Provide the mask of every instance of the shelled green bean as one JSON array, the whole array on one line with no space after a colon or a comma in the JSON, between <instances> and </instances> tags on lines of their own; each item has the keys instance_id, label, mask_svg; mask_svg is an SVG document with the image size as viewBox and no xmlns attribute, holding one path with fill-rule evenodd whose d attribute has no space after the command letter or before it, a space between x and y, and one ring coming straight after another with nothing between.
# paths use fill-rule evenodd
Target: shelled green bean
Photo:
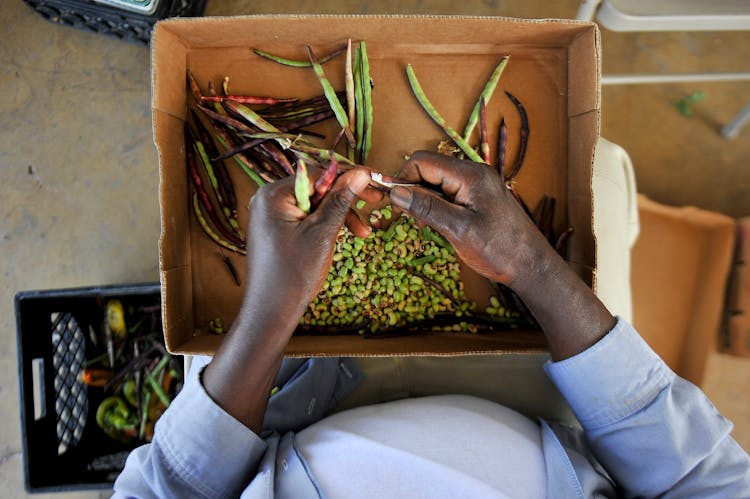
<instances>
[{"instance_id":1,"label":"shelled green bean","mask_svg":"<svg viewBox=\"0 0 750 499\"><path fill-rule=\"evenodd\" d=\"M420 230L411 217L401 216L386 230L378 229L367 239L357 238L344 227L338 232L332 267L320 293L310 305L301 322L303 326L335 326L344 327L362 324L362 331L376 331L381 328L402 325L448 313L460 317L470 313L475 304L466 299L457 259L452 248L440 239L430 237L430 229ZM386 207L373 213L377 218L389 220L392 216L391 207Z\"/></svg>"}]
</instances>

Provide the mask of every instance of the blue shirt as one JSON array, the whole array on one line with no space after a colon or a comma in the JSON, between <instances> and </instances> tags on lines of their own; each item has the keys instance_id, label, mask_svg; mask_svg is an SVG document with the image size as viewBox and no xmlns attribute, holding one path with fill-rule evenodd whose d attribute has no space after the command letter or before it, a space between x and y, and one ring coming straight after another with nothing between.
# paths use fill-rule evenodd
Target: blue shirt
<instances>
[{"instance_id":1,"label":"blue shirt","mask_svg":"<svg viewBox=\"0 0 750 499\"><path fill-rule=\"evenodd\" d=\"M540 421L549 497L750 497L750 458L730 436L732 424L720 415L700 389L674 374L625 321L619 319L613 330L586 351L562 361L547 363L545 370L574 410L583 430ZM193 370L182 391L156 425L154 441L133 451L115 485L115 497L320 497L324 494L295 445L295 432L323 415L357 378L354 367L345 359L316 359L289 369L281 392L270 400L269 411L273 412L274 399L292 401L300 407L277 412L287 418L263 424L276 430L261 438L216 405L201 386L199 370ZM278 397L286 391L294 396Z\"/></svg>"}]
</instances>

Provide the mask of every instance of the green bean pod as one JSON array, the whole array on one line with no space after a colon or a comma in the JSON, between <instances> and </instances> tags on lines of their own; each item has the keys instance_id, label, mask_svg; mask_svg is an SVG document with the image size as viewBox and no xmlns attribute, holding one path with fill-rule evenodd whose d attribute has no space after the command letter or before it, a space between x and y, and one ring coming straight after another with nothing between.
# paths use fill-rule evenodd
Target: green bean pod
<instances>
[{"instance_id":1,"label":"green bean pod","mask_svg":"<svg viewBox=\"0 0 750 499\"><path fill-rule=\"evenodd\" d=\"M360 41L361 55L361 83L363 90L364 130L363 149L361 163L365 164L372 145L373 116L372 93L369 60L367 53L365 41Z\"/></svg>"},{"instance_id":2,"label":"green bean pod","mask_svg":"<svg viewBox=\"0 0 750 499\"><path fill-rule=\"evenodd\" d=\"M343 155L313 146L308 142L297 135L281 133L258 132L250 134L243 134L244 137L252 139L266 139L276 141L282 148L287 149L308 160L314 158L325 160L335 159L340 162L352 166L356 164ZM305 155L311 156L309 158L305 158Z\"/></svg>"},{"instance_id":3,"label":"green bean pod","mask_svg":"<svg viewBox=\"0 0 750 499\"><path fill-rule=\"evenodd\" d=\"M481 98L480 115L480 149L484 161L488 166L491 163L490 150L488 135L486 113L486 105L483 97Z\"/></svg>"},{"instance_id":4,"label":"green bean pod","mask_svg":"<svg viewBox=\"0 0 750 499\"><path fill-rule=\"evenodd\" d=\"M349 122L349 118L340 101L335 90L326 76L322 66L312 51L311 47L307 46L306 48L314 71L320 83L326 97L332 109L339 124L343 129L351 148L355 147L354 139Z\"/></svg>"},{"instance_id":5,"label":"green bean pod","mask_svg":"<svg viewBox=\"0 0 750 499\"><path fill-rule=\"evenodd\" d=\"M464 131L463 138L467 143L470 139L471 135L479 120L480 116L480 108L482 100L484 100L485 104L488 104L496 88L502 74L509 60L510 56L505 56L496 67L484 87L469 117Z\"/></svg>"},{"instance_id":6,"label":"green bean pod","mask_svg":"<svg viewBox=\"0 0 750 499\"><path fill-rule=\"evenodd\" d=\"M454 129L447 125L445 120L434 107L425 94L417 78L411 65L407 65L406 70L410 85L419 103L427 113L436 123L442 127L445 132L467 156L471 160L476 162L483 163L482 159L476 152Z\"/></svg>"},{"instance_id":7,"label":"green bean pod","mask_svg":"<svg viewBox=\"0 0 750 499\"><path fill-rule=\"evenodd\" d=\"M293 60L291 59L285 58L269 53L256 48L252 51L257 55L264 58L286 66L301 68L309 68L313 66L310 61ZM345 49L338 49L333 52L321 58L319 63L322 65L336 57L342 53Z\"/></svg>"},{"instance_id":8,"label":"green bean pod","mask_svg":"<svg viewBox=\"0 0 750 499\"><path fill-rule=\"evenodd\" d=\"M242 255L246 255L247 251L221 238L210 226L206 220L201 210L199 201L196 193L194 193L192 198L194 211L197 220L204 231L214 242L227 249Z\"/></svg>"},{"instance_id":9,"label":"green bean pod","mask_svg":"<svg viewBox=\"0 0 750 499\"><path fill-rule=\"evenodd\" d=\"M296 143L289 149L300 157L299 152L310 155L315 158L321 160L330 160L334 157L338 162L350 166L348 167L355 166L348 158L342 155L326 149L323 149L312 146Z\"/></svg>"},{"instance_id":10,"label":"green bean pod","mask_svg":"<svg viewBox=\"0 0 750 499\"><path fill-rule=\"evenodd\" d=\"M244 233L239 225L238 221L233 215L229 207L225 203L221 193L218 181L212 165L209 159L204 146L199 140L193 146L201 159L219 205L232 229L236 232L240 239L244 239Z\"/></svg>"},{"instance_id":11,"label":"green bean pod","mask_svg":"<svg viewBox=\"0 0 750 499\"><path fill-rule=\"evenodd\" d=\"M297 169L295 178L294 191L297 205L305 214L309 214L311 206L310 200L311 192L310 183L305 162L302 160L297 160Z\"/></svg>"},{"instance_id":12,"label":"green bean pod","mask_svg":"<svg viewBox=\"0 0 750 499\"><path fill-rule=\"evenodd\" d=\"M347 104L348 118L348 122L350 129L355 126L356 120L356 113L355 86L353 73L352 50L352 42L350 37L347 42L345 69L345 81ZM355 146L350 146L348 149L350 160L355 161L356 159L356 155Z\"/></svg>"},{"instance_id":13,"label":"green bean pod","mask_svg":"<svg viewBox=\"0 0 750 499\"><path fill-rule=\"evenodd\" d=\"M265 132L269 132L280 133L279 129L264 119L257 113L249 107L234 101L225 101L224 104L230 111L240 116L258 128Z\"/></svg>"},{"instance_id":14,"label":"green bean pod","mask_svg":"<svg viewBox=\"0 0 750 499\"><path fill-rule=\"evenodd\" d=\"M354 74L353 74L355 89L355 106L357 110L356 116L355 129L356 144L355 149L356 153L355 155L357 163L364 164L362 155L364 139L364 99L362 83L361 54L361 47L356 47L354 53Z\"/></svg>"},{"instance_id":15,"label":"green bean pod","mask_svg":"<svg viewBox=\"0 0 750 499\"><path fill-rule=\"evenodd\" d=\"M233 155L233 158L238 165L246 175L252 179L259 187L261 187L266 184L266 181L261 178L258 173L253 170L250 165L247 164L241 154ZM226 151L229 149L228 143L224 139L218 135L214 136Z\"/></svg>"}]
</instances>

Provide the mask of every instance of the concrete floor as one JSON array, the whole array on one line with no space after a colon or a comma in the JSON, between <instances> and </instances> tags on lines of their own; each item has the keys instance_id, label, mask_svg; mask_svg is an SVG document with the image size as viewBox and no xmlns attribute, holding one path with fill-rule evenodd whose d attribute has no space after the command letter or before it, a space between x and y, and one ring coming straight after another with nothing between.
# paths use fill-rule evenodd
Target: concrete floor
<instances>
[{"instance_id":1,"label":"concrete floor","mask_svg":"<svg viewBox=\"0 0 750 499\"><path fill-rule=\"evenodd\" d=\"M19 0L0 0L0 82L4 97L0 102L0 233L0 284L6 295L0 302L0 424L0 488L7 497L24 497L18 412L15 327L11 296L21 290L158 280L157 242L159 233L157 156L151 140L149 54L147 48L47 23ZM750 126L734 141L723 140L716 132L750 97L750 83L726 83L605 88L603 92L603 135L627 148L634 161L641 191L664 203L696 205L736 216L750 215ZM603 32L604 72L706 70L745 70L750 54L750 37L740 33L619 34ZM331 0L279 0L260 8L256 1L209 0L206 15L269 13L420 13L494 15L524 17L574 17L578 1L509 1L389 0L380 2ZM746 449L750 449L750 400L746 388L750 379L750 361L713 354L704 387L721 411L736 422L735 436ZM697 90L705 91L708 97L696 107L696 116L686 119L676 112L671 101ZM97 497L106 493L79 493L65 497Z\"/></svg>"}]
</instances>

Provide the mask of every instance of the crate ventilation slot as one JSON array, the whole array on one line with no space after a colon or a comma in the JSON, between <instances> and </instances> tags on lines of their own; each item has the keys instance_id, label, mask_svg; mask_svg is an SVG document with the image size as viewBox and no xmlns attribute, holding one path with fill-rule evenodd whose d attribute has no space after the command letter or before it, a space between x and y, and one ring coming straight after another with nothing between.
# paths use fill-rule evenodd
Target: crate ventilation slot
<instances>
[{"instance_id":1,"label":"crate ventilation slot","mask_svg":"<svg viewBox=\"0 0 750 499\"><path fill-rule=\"evenodd\" d=\"M86 386L79 380L79 374L84 367L86 346L84 333L71 313L54 313L51 315L55 401L55 407L57 422L58 455L64 454L68 449L76 446L80 440L87 422L88 408L88 398Z\"/></svg>"}]
</instances>

